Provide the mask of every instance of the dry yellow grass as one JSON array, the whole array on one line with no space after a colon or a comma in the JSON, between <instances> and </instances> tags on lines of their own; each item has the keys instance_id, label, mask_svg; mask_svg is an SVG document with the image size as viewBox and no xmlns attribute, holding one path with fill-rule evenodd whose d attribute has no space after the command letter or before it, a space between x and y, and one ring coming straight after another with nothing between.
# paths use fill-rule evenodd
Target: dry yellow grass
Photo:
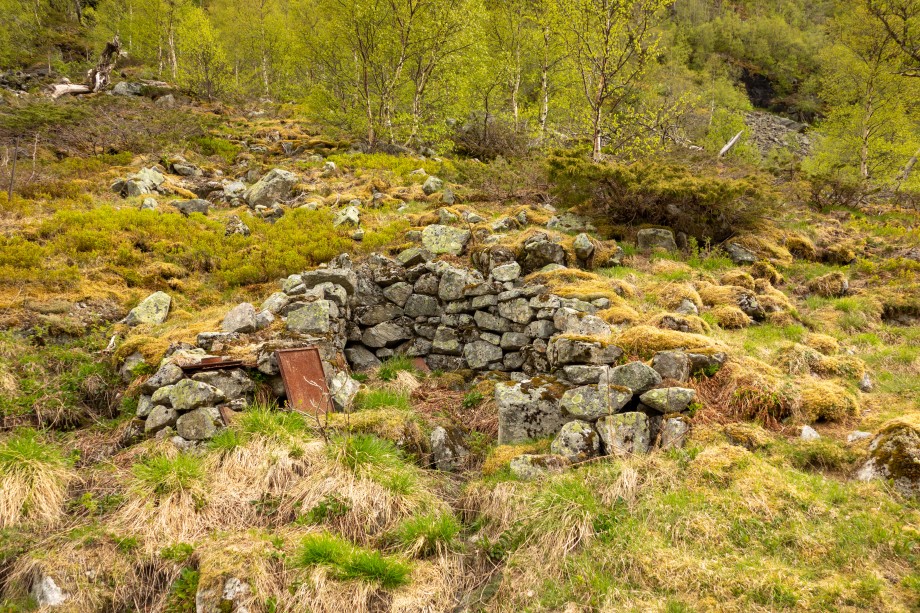
<instances>
[{"instance_id":1,"label":"dry yellow grass","mask_svg":"<svg viewBox=\"0 0 920 613\"><path fill-rule=\"evenodd\" d=\"M26 522L54 523L62 517L68 486L76 479L76 475L58 448L45 442L34 430L26 429L13 433L0 442L0 529Z\"/></svg>"},{"instance_id":2,"label":"dry yellow grass","mask_svg":"<svg viewBox=\"0 0 920 613\"><path fill-rule=\"evenodd\" d=\"M859 408L859 403L856 396L840 385L831 381L816 381L807 381L802 387L799 405L799 414L806 423L811 423L817 421L829 421L834 422L843 421L857 415Z\"/></svg>"},{"instance_id":3,"label":"dry yellow grass","mask_svg":"<svg viewBox=\"0 0 920 613\"><path fill-rule=\"evenodd\" d=\"M735 269L727 272L722 275L719 280L721 285L729 285L742 287L753 291L755 287L754 277L750 274L740 269Z\"/></svg>"},{"instance_id":4,"label":"dry yellow grass","mask_svg":"<svg viewBox=\"0 0 920 613\"><path fill-rule=\"evenodd\" d=\"M659 351L681 349L704 352L720 351L724 346L714 339L698 334L680 332L669 330L664 330L647 325L638 325L626 329L616 337L614 342L628 353L644 356L649 356Z\"/></svg>"},{"instance_id":5,"label":"dry yellow grass","mask_svg":"<svg viewBox=\"0 0 920 613\"><path fill-rule=\"evenodd\" d=\"M746 327L752 324L753 320L738 307L730 305L721 305L711 309L711 314L715 319L719 326L725 329L738 329Z\"/></svg>"}]
</instances>

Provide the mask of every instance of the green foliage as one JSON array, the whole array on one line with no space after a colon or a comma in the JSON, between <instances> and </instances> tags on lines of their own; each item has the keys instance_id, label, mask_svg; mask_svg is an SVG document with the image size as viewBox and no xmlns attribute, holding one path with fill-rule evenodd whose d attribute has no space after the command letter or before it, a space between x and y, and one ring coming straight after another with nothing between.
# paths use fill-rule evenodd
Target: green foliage
<instances>
[{"instance_id":1,"label":"green foliage","mask_svg":"<svg viewBox=\"0 0 920 613\"><path fill-rule=\"evenodd\" d=\"M720 241L738 232L752 227L771 210L774 200L769 188L755 175L738 179L724 178L691 169L685 165L646 161L629 164L595 164L575 154L558 152L548 158L549 174L554 192L564 205L584 207L611 224L654 224L678 228L702 241Z\"/></svg>"},{"instance_id":2,"label":"green foliage","mask_svg":"<svg viewBox=\"0 0 920 613\"><path fill-rule=\"evenodd\" d=\"M395 355L385 360L380 366L377 374L378 378L384 381L390 381L396 378L399 371L406 371L414 374L418 373L418 369L413 364L411 358L403 355Z\"/></svg>"},{"instance_id":3,"label":"green foliage","mask_svg":"<svg viewBox=\"0 0 920 613\"><path fill-rule=\"evenodd\" d=\"M194 546L190 544L181 542L163 548L160 552L160 557L165 560L173 561L181 564L186 562L191 557L194 552Z\"/></svg>"},{"instance_id":4,"label":"green foliage","mask_svg":"<svg viewBox=\"0 0 920 613\"><path fill-rule=\"evenodd\" d=\"M87 116L89 112L86 108L70 103L59 103L44 101L30 102L23 106L5 107L0 110L0 135L4 132L9 134L23 136L49 126L65 126L73 124Z\"/></svg>"},{"instance_id":5,"label":"green foliage","mask_svg":"<svg viewBox=\"0 0 920 613\"><path fill-rule=\"evenodd\" d=\"M393 533L392 538L401 548L423 557L443 553L451 549L455 544L456 539L461 530L461 526L455 515L448 513L440 513L409 518L400 524Z\"/></svg>"},{"instance_id":6,"label":"green foliage","mask_svg":"<svg viewBox=\"0 0 920 613\"><path fill-rule=\"evenodd\" d=\"M402 454L393 442L372 435L362 434L342 437L335 440L331 448L332 453L338 455L340 462L348 468L356 472L369 468L387 468L398 467L403 464Z\"/></svg>"},{"instance_id":7,"label":"green foliage","mask_svg":"<svg viewBox=\"0 0 920 613\"><path fill-rule=\"evenodd\" d=\"M213 136L195 136L189 139L190 145L202 155L207 157L214 156L218 156L228 163L233 163L240 150L238 146L230 142L225 139Z\"/></svg>"},{"instance_id":8,"label":"green foliage","mask_svg":"<svg viewBox=\"0 0 920 613\"><path fill-rule=\"evenodd\" d=\"M57 446L46 443L35 429L23 428L16 431L10 436L0 442L0 474L5 478L11 478L16 475L22 475L29 481L50 469L68 467L72 463Z\"/></svg>"},{"instance_id":9,"label":"green foliage","mask_svg":"<svg viewBox=\"0 0 920 613\"><path fill-rule=\"evenodd\" d=\"M333 494L328 494L318 503L304 514L297 518L297 523L301 524L312 525L321 524L326 521L345 516L351 508L347 501L345 501Z\"/></svg>"},{"instance_id":10,"label":"green foliage","mask_svg":"<svg viewBox=\"0 0 920 613\"><path fill-rule=\"evenodd\" d=\"M147 456L133 465L131 471L134 477L135 487L141 492L160 497L183 493L188 493L199 497L204 487L206 474L202 457L187 453L180 453L172 457L159 453Z\"/></svg>"},{"instance_id":11,"label":"green foliage","mask_svg":"<svg viewBox=\"0 0 920 613\"><path fill-rule=\"evenodd\" d=\"M472 390L466 394L462 402L462 407L465 409L469 409L473 408L477 406L483 401L484 397L482 393L477 390Z\"/></svg>"},{"instance_id":12,"label":"green foliage","mask_svg":"<svg viewBox=\"0 0 920 613\"><path fill-rule=\"evenodd\" d=\"M385 589L394 589L410 583L411 569L408 564L394 557L384 556L378 552L358 547L343 539L328 533L309 535L303 539L294 559L294 565L304 568L308 568L316 565L327 567L337 580L357 580L378 584Z\"/></svg>"},{"instance_id":13,"label":"green foliage","mask_svg":"<svg viewBox=\"0 0 920 613\"><path fill-rule=\"evenodd\" d=\"M390 407L402 410L409 410L411 407L409 400L409 396L403 392L398 392L387 389L379 389L361 392L356 399L356 408L359 410L371 410Z\"/></svg>"},{"instance_id":14,"label":"green foliage","mask_svg":"<svg viewBox=\"0 0 920 613\"><path fill-rule=\"evenodd\" d=\"M200 576L200 571L188 568L183 568L179 575L171 587L164 611L166 613L193 613L196 609L195 599L197 593Z\"/></svg>"}]
</instances>

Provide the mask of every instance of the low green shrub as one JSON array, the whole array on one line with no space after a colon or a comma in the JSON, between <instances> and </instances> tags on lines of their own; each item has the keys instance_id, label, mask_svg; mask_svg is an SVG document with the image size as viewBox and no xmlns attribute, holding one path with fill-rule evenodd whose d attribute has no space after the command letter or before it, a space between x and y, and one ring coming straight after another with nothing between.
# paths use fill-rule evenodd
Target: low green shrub
<instances>
[{"instance_id":1,"label":"low green shrub","mask_svg":"<svg viewBox=\"0 0 920 613\"><path fill-rule=\"evenodd\" d=\"M384 589L394 589L409 583L411 578L411 569L408 564L397 558L383 555L378 552L358 547L339 537L328 533L307 535L303 540L293 562L296 567L306 568L317 566L328 567L334 577L340 580L359 580L371 583L379 583Z\"/></svg>"},{"instance_id":2,"label":"low green shrub","mask_svg":"<svg viewBox=\"0 0 920 613\"><path fill-rule=\"evenodd\" d=\"M598 213L608 225L661 225L679 229L703 242L708 239L718 243L740 231L751 228L773 208L774 199L765 182L753 176L738 179L721 177L686 165L655 161L640 161L630 164L608 163L594 163L579 155L558 152L548 158L549 176L553 191L563 205L584 207Z\"/></svg>"}]
</instances>

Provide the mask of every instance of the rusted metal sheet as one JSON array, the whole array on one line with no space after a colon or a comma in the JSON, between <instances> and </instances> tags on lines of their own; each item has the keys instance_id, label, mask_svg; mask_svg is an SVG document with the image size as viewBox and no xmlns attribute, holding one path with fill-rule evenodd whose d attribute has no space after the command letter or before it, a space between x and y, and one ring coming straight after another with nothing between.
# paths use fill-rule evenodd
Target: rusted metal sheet
<instances>
[{"instance_id":1,"label":"rusted metal sheet","mask_svg":"<svg viewBox=\"0 0 920 613\"><path fill-rule=\"evenodd\" d=\"M318 414L333 410L320 355L316 347L278 350L275 354L281 373L289 406L293 409L303 413Z\"/></svg>"},{"instance_id":2,"label":"rusted metal sheet","mask_svg":"<svg viewBox=\"0 0 920 613\"><path fill-rule=\"evenodd\" d=\"M180 368L185 372L195 372L209 370L215 370L240 367L244 365L242 360L236 359L232 359L218 356L204 358L197 362L185 364L179 364Z\"/></svg>"}]
</instances>

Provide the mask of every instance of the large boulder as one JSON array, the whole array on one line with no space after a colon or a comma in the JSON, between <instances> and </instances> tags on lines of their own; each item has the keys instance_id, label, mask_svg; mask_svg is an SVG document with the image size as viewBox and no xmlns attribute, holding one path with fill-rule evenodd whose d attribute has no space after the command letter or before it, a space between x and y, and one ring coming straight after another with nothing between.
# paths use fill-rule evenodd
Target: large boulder
<instances>
[{"instance_id":1,"label":"large boulder","mask_svg":"<svg viewBox=\"0 0 920 613\"><path fill-rule=\"evenodd\" d=\"M430 438L433 464L438 470L452 472L461 469L464 465L469 455L469 450L466 448L463 433L460 429L456 428L447 429L438 425L432 432Z\"/></svg>"},{"instance_id":2,"label":"large boulder","mask_svg":"<svg viewBox=\"0 0 920 613\"><path fill-rule=\"evenodd\" d=\"M644 363L636 361L625 364L611 369L608 374L606 380L609 385L625 387L633 391L633 393L640 393L650 389L655 386L660 384L662 380L659 373Z\"/></svg>"},{"instance_id":3,"label":"large boulder","mask_svg":"<svg viewBox=\"0 0 920 613\"><path fill-rule=\"evenodd\" d=\"M623 352L619 347L601 342L575 337L555 336L550 339L547 348L547 357L551 365L556 369L571 364L610 364L615 362L622 356Z\"/></svg>"},{"instance_id":4,"label":"large boulder","mask_svg":"<svg viewBox=\"0 0 920 613\"><path fill-rule=\"evenodd\" d=\"M156 168L153 167L149 168L144 168L122 180L118 181L112 185L112 190L124 197L133 197L157 192L165 181L165 176Z\"/></svg>"},{"instance_id":5,"label":"large boulder","mask_svg":"<svg viewBox=\"0 0 920 613\"><path fill-rule=\"evenodd\" d=\"M891 480L896 489L906 496L920 497L920 416L913 414L893 420L884 425L875 436L869 446L867 460L857 472L857 478L864 481L875 479Z\"/></svg>"},{"instance_id":6,"label":"large boulder","mask_svg":"<svg viewBox=\"0 0 920 613\"><path fill-rule=\"evenodd\" d=\"M311 289L317 286L325 283L329 283L343 287L348 295L354 294L359 283L357 274L349 268L319 268L310 271L304 272L299 275L300 281L306 289Z\"/></svg>"},{"instance_id":7,"label":"large boulder","mask_svg":"<svg viewBox=\"0 0 920 613\"><path fill-rule=\"evenodd\" d=\"M463 251L471 236L470 231L458 228L437 224L426 226L422 232L422 243L426 250L435 255L442 254L460 255Z\"/></svg>"},{"instance_id":8,"label":"large boulder","mask_svg":"<svg viewBox=\"0 0 920 613\"><path fill-rule=\"evenodd\" d=\"M570 420L559 407L559 398L562 392L554 382L548 381L541 384L535 381L527 381L519 383L505 382L498 383L495 388L495 399L498 409L499 421L498 444L516 443L556 434L563 425Z\"/></svg>"},{"instance_id":9,"label":"large boulder","mask_svg":"<svg viewBox=\"0 0 920 613\"><path fill-rule=\"evenodd\" d=\"M518 479L526 481L534 480L549 474L557 474L563 472L569 464L568 460L562 456L554 454L526 454L516 457L511 460L509 467L511 474Z\"/></svg>"},{"instance_id":10,"label":"large boulder","mask_svg":"<svg viewBox=\"0 0 920 613\"><path fill-rule=\"evenodd\" d=\"M552 453L563 456L570 462L575 462L587 460L600 454L600 439L597 432L591 424L584 421L576 420L565 424L552 442L550 449Z\"/></svg>"},{"instance_id":11,"label":"large boulder","mask_svg":"<svg viewBox=\"0 0 920 613\"><path fill-rule=\"evenodd\" d=\"M606 415L615 414L627 404L632 398L632 392L625 388L612 387L604 385L588 385L567 390L563 395L560 401L560 406L572 417L588 421L594 421Z\"/></svg>"},{"instance_id":12,"label":"large boulder","mask_svg":"<svg viewBox=\"0 0 920 613\"><path fill-rule=\"evenodd\" d=\"M694 389L675 387L653 389L643 393L640 397L641 402L647 406L663 413L677 413L686 410L691 402L695 399L696 393Z\"/></svg>"},{"instance_id":13,"label":"large boulder","mask_svg":"<svg viewBox=\"0 0 920 613\"><path fill-rule=\"evenodd\" d=\"M229 311L222 322L222 331L229 333L245 333L254 332L257 328L257 323L256 319L257 313L255 307L249 303L241 303Z\"/></svg>"},{"instance_id":14,"label":"large boulder","mask_svg":"<svg viewBox=\"0 0 920 613\"><path fill-rule=\"evenodd\" d=\"M227 400L233 400L248 397L255 391L255 383L240 369L229 369L227 370L220 370L202 371L197 373L192 376L193 380L205 383L212 386L221 392Z\"/></svg>"},{"instance_id":15,"label":"large boulder","mask_svg":"<svg viewBox=\"0 0 920 613\"><path fill-rule=\"evenodd\" d=\"M289 171L276 168L269 172L245 192L244 197L250 207L262 206L269 207L289 197L292 189L298 181L297 175Z\"/></svg>"},{"instance_id":16,"label":"large boulder","mask_svg":"<svg viewBox=\"0 0 920 613\"><path fill-rule=\"evenodd\" d=\"M180 200L172 201L170 204L179 210L183 215L187 216L193 213L199 213L203 215L207 215L209 211L211 203L207 200L196 198L198 199Z\"/></svg>"},{"instance_id":17,"label":"large boulder","mask_svg":"<svg viewBox=\"0 0 920 613\"><path fill-rule=\"evenodd\" d=\"M145 324L159 324L164 322L168 316L171 305L171 297L163 291L157 291L146 298L128 313L125 323L130 326Z\"/></svg>"},{"instance_id":18,"label":"large boulder","mask_svg":"<svg viewBox=\"0 0 920 613\"><path fill-rule=\"evenodd\" d=\"M409 340L413 337L412 330L403 325L393 322L383 322L364 331L361 338L361 342L368 347L377 348L391 347L397 345L403 341Z\"/></svg>"},{"instance_id":19,"label":"large boulder","mask_svg":"<svg viewBox=\"0 0 920 613\"><path fill-rule=\"evenodd\" d=\"M685 382L689 379L691 371L691 362L686 353L679 351L664 351L655 354L652 360L652 368L660 375L662 379L668 379L680 382Z\"/></svg>"},{"instance_id":20,"label":"large boulder","mask_svg":"<svg viewBox=\"0 0 920 613\"><path fill-rule=\"evenodd\" d=\"M619 414L606 416L597 421L596 427L604 443L605 452L609 455L624 455L638 453L645 453L649 450L651 439L649 419L644 413L636 412L628 412Z\"/></svg>"},{"instance_id":21,"label":"large boulder","mask_svg":"<svg viewBox=\"0 0 920 613\"><path fill-rule=\"evenodd\" d=\"M377 367L381 365L381 361L370 351L361 345L345 348L345 354L349 363L355 371L362 371Z\"/></svg>"},{"instance_id":22,"label":"large boulder","mask_svg":"<svg viewBox=\"0 0 920 613\"><path fill-rule=\"evenodd\" d=\"M202 382L189 379L184 379L170 388L169 397L171 406L178 411L188 411L205 406L213 406L225 400L224 393L212 385Z\"/></svg>"},{"instance_id":23,"label":"large boulder","mask_svg":"<svg viewBox=\"0 0 920 613\"><path fill-rule=\"evenodd\" d=\"M219 411L213 407L203 407L191 411L180 416L176 423L176 432L184 439L193 441L206 440L212 438L223 425Z\"/></svg>"},{"instance_id":24,"label":"large boulder","mask_svg":"<svg viewBox=\"0 0 920 613\"><path fill-rule=\"evenodd\" d=\"M474 370L482 370L487 368L491 363L501 361L503 353L501 348L488 342L480 340L464 345L463 350L463 355L469 367Z\"/></svg>"},{"instance_id":25,"label":"large boulder","mask_svg":"<svg viewBox=\"0 0 920 613\"><path fill-rule=\"evenodd\" d=\"M152 394L160 388L178 383L184 376L182 369L177 365L172 362L168 362L157 370L157 372L145 381L141 386L141 392L148 394Z\"/></svg>"},{"instance_id":26,"label":"large boulder","mask_svg":"<svg viewBox=\"0 0 920 613\"><path fill-rule=\"evenodd\" d=\"M667 229L653 228L639 230L637 234L637 246L640 251L651 251L657 249L663 249L669 251L677 251L678 249L673 232Z\"/></svg>"},{"instance_id":27,"label":"large boulder","mask_svg":"<svg viewBox=\"0 0 920 613\"><path fill-rule=\"evenodd\" d=\"M565 249L561 244L550 241L546 234L538 233L526 241L521 249L517 259L524 273L531 273L551 264L564 265L566 261Z\"/></svg>"},{"instance_id":28,"label":"large boulder","mask_svg":"<svg viewBox=\"0 0 920 613\"><path fill-rule=\"evenodd\" d=\"M556 328L563 333L580 336L606 337L612 335L612 329L610 325L599 317L587 314L568 307L564 307L557 310L553 317L553 322Z\"/></svg>"},{"instance_id":29,"label":"large boulder","mask_svg":"<svg viewBox=\"0 0 920 613\"><path fill-rule=\"evenodd\" d=\"M425 317L438 317L442 312L440 303L434 297L422 294L411 294L405 302L404 312L406 316L415 318L420 316Z\"/></svg>"},{"instance_id":30,"label":"large boulder","mask_svg":"<svg viewBox=\"0 0 920 613\"><path fill-rule=\"evenodd\" d=\"M422 188L424 193L427 195L430 195L434 193L443 189L443 181L435 176L429 176L424 183Z\"/></svg>"},{"instance_id":31,"label":"large boulder","mask_svg":"<svg viewBox=\"0 0 920 613\"><path fill-rule=\"evenodd\" d=\"M286 325L288 329L294 332L302 334L324 334L330 332L330 315L332 304L326 300L318 300L306 304L289 313L287 318Z\"/></svg>"},{"instance_id":32,"label":"large boulder","mask_svg":"<svg viewBox=\"0 0 920 613\"><path fill-rule=\"evenodd\" d=\"M151 435L167 427L175 425L179 415L175 409L162 405L154 405L150 411L145 422L144 428L145 434Z\"/></svg>"}]
</instances>

